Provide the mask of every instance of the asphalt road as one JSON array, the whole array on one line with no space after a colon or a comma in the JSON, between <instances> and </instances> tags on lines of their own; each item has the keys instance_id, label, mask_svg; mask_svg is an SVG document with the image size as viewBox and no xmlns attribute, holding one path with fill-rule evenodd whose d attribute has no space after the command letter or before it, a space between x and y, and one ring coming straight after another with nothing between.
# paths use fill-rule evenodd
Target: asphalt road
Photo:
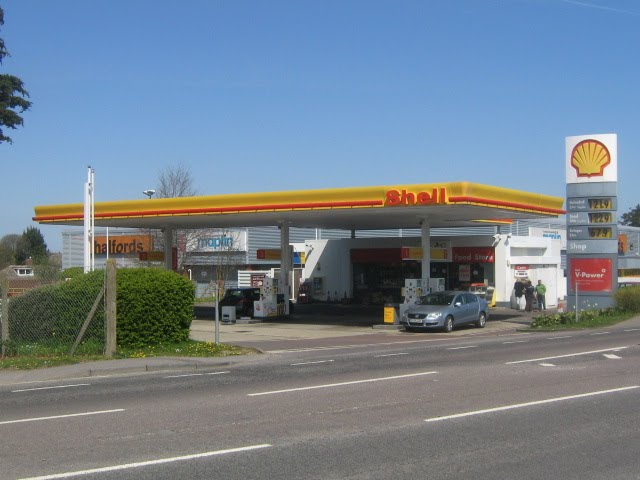
<instances>
[{"instance_id":1,"label":"asphalt road","mask_svg":"<svg viewBox=\"0 0 640 480\"><path fill-rule=\"evenodd\" d=\"M30 478L171 479L390 479L515 479L638 479L640 470L640 328L625 325L608 330L526 334L518 332L491 336L414 336L402 342L371 341L367 343L284 350L194 372L160 372L141 375L116 375L0 386L0 478L8 480Z\"/></svg>"}]
</instances>

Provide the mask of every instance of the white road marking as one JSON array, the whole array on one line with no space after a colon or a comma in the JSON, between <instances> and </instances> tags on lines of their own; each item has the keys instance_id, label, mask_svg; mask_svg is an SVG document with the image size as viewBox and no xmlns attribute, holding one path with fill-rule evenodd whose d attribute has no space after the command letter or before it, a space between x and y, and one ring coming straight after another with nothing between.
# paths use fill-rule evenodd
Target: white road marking
<instances>
[{"instance_id":1,"label":"white road marking","mask_svg":"<svg viewBox=\"0 0 640 480\"><path fill-rule=\"evenodd\" d=\"M433 371L428 372L422 372L418 373L394 376L373 378L369 379L338 383L295 388L272 391L253 393L247 394L247 396L259 396L292 392L310 390L315 389L328 388L375 382L408 378L434 374L438 372Z\"/></svg>"},{"instance_id":2,"label":"white road marking","mask_svg":"<svg viewBox=\"0 0 640 480\"><path fill-rule=\"evenodd\" d=\"M125 464L92 469L54 474L35 477L24 478L18 480L46 480L63 479L98 473L107 473L121 470L144 467L190 460L241 452L267 448L273 446L269 444L263 444L244 447L214 451L182 456Z\"/></svg>"},{"instance_id":3,"label":"white road marking","mask_svg":"<svg viewBox=\"0 0 640 480\"><path fill-rule=\"evenodd\" d=\"M164 377L165 379L172 378L191 377L196 376L215 375L219 375L231 373L228 371L222 371L220 372L199 373L185 374L166 376Z\"/></svg>"},{"instance_id":4,"label":"white road marking","mask_svg":"<svg viewBox=\"0 0 640 480\"><path fill-rule=\"evenodd\" d=\"M90 386L90 384L72 384L70 385L64 385L56 386L42 387L26 389L13 390L11 393L16 393L33 391L44 390L56 389L69 388L84 386Z\"/></svg>"},{"instance_id":5,"label":"white road marking","mask_svg":"<svg viewBox=\"0 0 640 480\"><path fill-rule=\"evenodd\" d=\"M381 346L391 346L411 344L430 343L436 342L459 341L459 338L451 337L434 337L434 338L415 340L389 342L362 344L354 344L319 347L313 347L294 349L271 350L265 351L268 353L294 353L318 351L346 349L359 348L365 348Z\"/></svg>"},{"instance_id":6,"label":"white road marking","mask_svg":"<svg viewBox=\"0 0 640 480\"><path fill-rule=\"evenodd\" d=\"M410 354L407 352L401 352L399 353L384 354L376 355L373 357L375 358L390 357L395 356L406 355Z\"/></svg>"},{"instance_id":7,"label":"white road marking","mask_svg":"<svg viewBox=\"0 0 640 480\"><path fill-rule=\"evenodd\" d=\"M447 350L459 350L463 349L478 348L478 346L476 345L472 346L465 346L455 347L447 348Z\"/></svg>"},{"instance_id":8,"label":"white road marking","mask_svg":"<svg viewBox=\"0 0 640 480\"><path fill-rule=\"evenodd\" d=\"M22 419L6 421L0 421L0 425L4 425L11 424L31 422L67 418L85 416L104 414L111 413L116 413L125 411L125 409L111 409L113 410L108 410L78 413L44 417L38 417Z\"/></svg>"},{"instance_id":9,"label":"white road marking","mask_svg":"<svg viewBox=\"0 0 640 480\"><path fill-rule=\"evenodd\" d=\"M589 335L593 336L602 335L610 334L611 333L607 331L605 332L600 332L592 333Z\"/></svg>"},{"instance_id":10,"label":"white road marking","mask_svg":"<svg viewBox=\"0 0 640 480\"><path fill-rule=\"evenodd\" d=\"M576 353L546 357L531 359L508 362L505 363L506 365L523 363L534 362L539 362L547 360L585 355L607 352L613 351L616 352L629 347L627 346L621 346L623 347L618 347L606 349Z\"/></svg>"},{"instance_id":11,"label":"white road marking","mask_svg":"<svg viewBox=\"0 0 640 480\"><path fill-rule=\"evenodd\" d=\"M545 367L554 367L557 365L550 363L541 363L538 365Z\"/></svg>"},{"instance_id":12,"label":"white road marking","mask_svg":"<svg viewBox=\"0 0 640 480\"><path fill-rule=\"evenodd\" d=\"M621 359L621 357L614 354L603 354L606 358L611 359Z\"/></svg>"},{"instance_id":13,"label":"white road marking","mask_svg":"<svg viewBox=\"0 0 640 480\"><path fill-rule=\"evenodd\" d=\"M498 407L481 410L462 413L426 419L425 422L434 422L465 417L515 409L550 403L570 400L593 396L615 393L640 388L640 386L629 386L613 389L586 393L548 399Z\"/></svg>"},{"instance_id":14,"label":"white road marking","mask_svg":"<svg viewBox=\"0 0 640 480\"><path fill-rule=\"evenodd\" d=\"M572 338L572 335L568 335L566 336L548 337L546 338L549 340L564 339L568 338Z\"/></svg>"},{"instance_id":15,"label":"white road marking","mask_svg":"<svg viewBox=\"0 0 640 480\"><path fill-rule=\"evenodd\" d=\"M630 329L626 329L623 331L627 332L636 331L640 330L640 328L632 328Z\"/></svg>"},{"instance_id":16,"label":"white road marking","mask_svg":"<svg viewBox=\"0 0 640 480\"><path fill-rule=\"evenodd\" d=\"M291 366L309 365L314 364L320 364L333 362L336 360L331 359L331 360L311 361L307 362L303 362L291 364Z\"/></svg>"},{"instance_id":17,"label":"white road marking","mask_svg":"<svg viewBox=\"0 0 640 480\"><path fill-rule=\"evenodd\" d=\"M528 340L521 340L517 341L513 341L503 342L504 345L509 344L524 343L528 343Z\"/></svg>"}]
</instances>

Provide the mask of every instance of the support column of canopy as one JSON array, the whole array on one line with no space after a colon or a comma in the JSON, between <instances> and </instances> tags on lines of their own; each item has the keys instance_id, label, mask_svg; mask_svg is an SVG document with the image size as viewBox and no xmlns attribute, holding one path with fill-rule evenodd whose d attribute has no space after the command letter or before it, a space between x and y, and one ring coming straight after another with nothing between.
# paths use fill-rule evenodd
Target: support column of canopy
<instances>
[{"instance_id":1,"label":"support column of canopy","mask_svg":"<svg viewBox=\"0 0 640 480\"><path fill-rule=\"evenodd\" d=\"M421 229L421 245L423 253L422 260L422 273L421 275L423 284L422 289L423 292L427 292L429 288L430 270L430 265L431 261L430 254L430 222L425 218L420 221Z\"/></svg>"},{"instance_id":2,"label":"support column of canopy","mask_svg":"<svg viewBox=\"0 0 640 480\"><path fill-rule=\"evenodd\" d=\"M168 270L172 270L174 265L173 258L174 236L174 229L166 227L162 231L163 236L164 252L164 267Z\"/></svg>"},{"instance_id":3,"label":"support column of canopy","mask_svg":"<svg viewBox=\"0 0 640 480\"><path fill-rule=\"evenodd\" d=\"M278 283L278 292L284 295L284 309L285 315L289 315L289 304L290 292L289 283L290 273L292 270L292 258L291 249L289 243L289 226L285 221L279 226L281 237L280 241L281 247L281 252L280 259L281 257L280 273Z\"/></svg>"}]
</instances>

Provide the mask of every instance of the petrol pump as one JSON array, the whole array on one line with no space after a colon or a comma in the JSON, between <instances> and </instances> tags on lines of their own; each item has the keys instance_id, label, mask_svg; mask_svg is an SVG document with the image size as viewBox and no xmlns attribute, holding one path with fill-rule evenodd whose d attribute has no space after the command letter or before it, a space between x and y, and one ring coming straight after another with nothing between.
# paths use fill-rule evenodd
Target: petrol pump
<instances>
[{"instance_id":1,"label":"petrol pump","mask_svg":"<svg viewBox=\"0 0 640 480\"><path fill-rule=\"evenodd\" d=\"M426 279L405 279L405 286L401 290L401 294L405 300L399 306L399 312L400 318L410 306L414 305L423 294L423 285L426 285ZM424 293L427 293L428 289L425 289Z\"/></svg>"},{"instance_id":2,"label":"petrol pump","mask_svg":"<svg viewBox=\"0 0 640 480\"><path fill-rule=\"evenodd\" d=\"M266 276L264 279L261 287L260 288L260 300L254 301L254 317L260 318L264 318L277 315L278 313L277 295L278 289L278 279Z\"/></svg>"}]
</instances>

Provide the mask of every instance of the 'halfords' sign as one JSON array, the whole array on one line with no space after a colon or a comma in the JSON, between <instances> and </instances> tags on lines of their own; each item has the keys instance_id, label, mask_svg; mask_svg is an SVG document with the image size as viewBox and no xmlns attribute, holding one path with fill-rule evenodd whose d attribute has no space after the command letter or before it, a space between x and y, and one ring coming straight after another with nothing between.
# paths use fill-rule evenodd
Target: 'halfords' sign
<instances>
[{"instance_id":1,"label":"'halfords' sign","mask_svg":"<svg viewBox=\"0 0 640 480\"><path fill-rule=\"evenodd\" d=\"M99 236L95 237L94 242L94 251L96 255L106 255L108 250L109 255L137 255L143 252L147 252L150 250L151 238L147 235L124 235L122 236L111 236L113 237Z\"/></svg>"}]
</instances>

